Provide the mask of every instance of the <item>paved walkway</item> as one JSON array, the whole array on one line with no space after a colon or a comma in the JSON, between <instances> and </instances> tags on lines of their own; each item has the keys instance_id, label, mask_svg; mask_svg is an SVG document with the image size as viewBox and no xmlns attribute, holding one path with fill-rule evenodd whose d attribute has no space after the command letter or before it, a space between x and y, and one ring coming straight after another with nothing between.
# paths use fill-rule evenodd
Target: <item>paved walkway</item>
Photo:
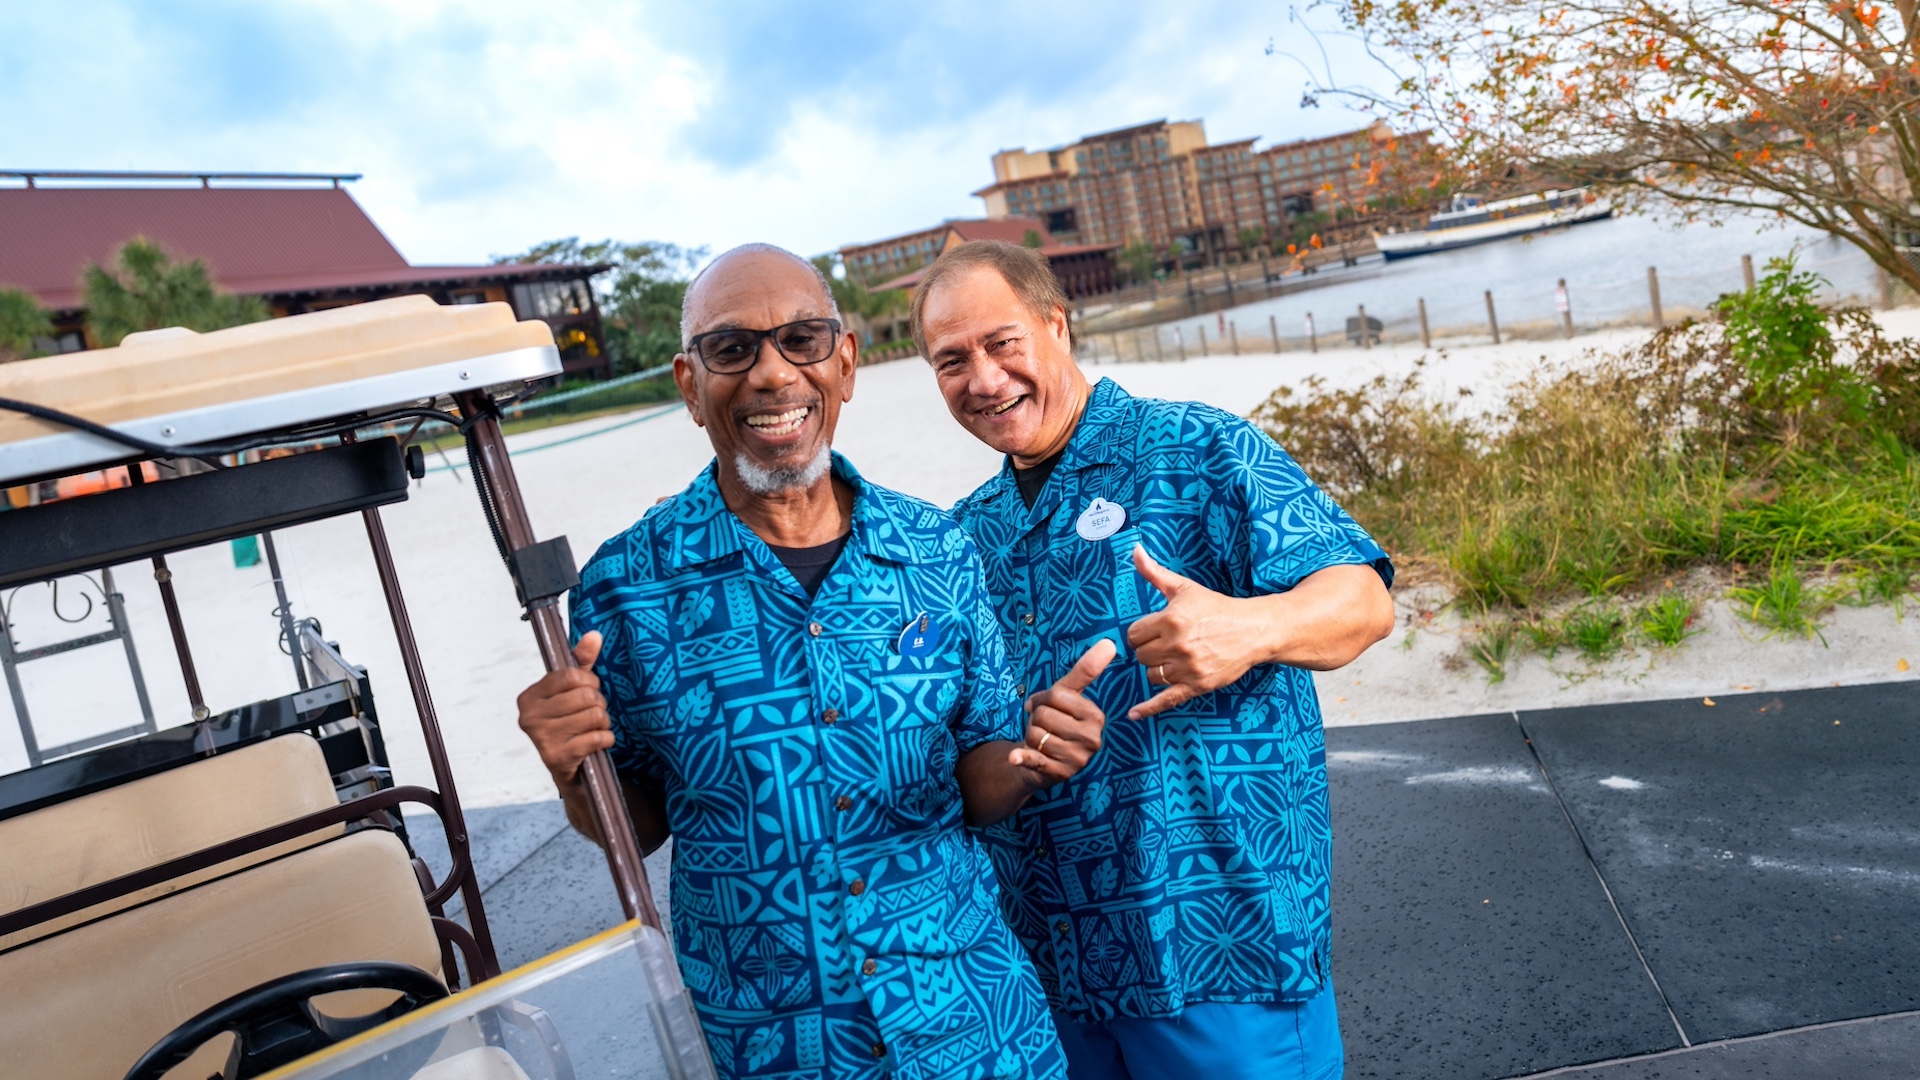
<instances>
[{"instance_id":1,"label":"paved walkway","mask_svg":"<svg viewBox=\"0 0 1920 1080\"><path fill-rule=\"evenodd\" d=\"M1910 682L1809 691L1498 714L1328 730L1335 832L1336 979L1352 1078L1561 1076L1600 1080L1774 1076L1920 1076L1920 764L1920 710ZM619 921L619 910L598 850L568 830L556 802L476 810L471 820L488 911L504 964L522 963ZM648 863L664 911L665 851Z\"/></svg>"}]
</instances>

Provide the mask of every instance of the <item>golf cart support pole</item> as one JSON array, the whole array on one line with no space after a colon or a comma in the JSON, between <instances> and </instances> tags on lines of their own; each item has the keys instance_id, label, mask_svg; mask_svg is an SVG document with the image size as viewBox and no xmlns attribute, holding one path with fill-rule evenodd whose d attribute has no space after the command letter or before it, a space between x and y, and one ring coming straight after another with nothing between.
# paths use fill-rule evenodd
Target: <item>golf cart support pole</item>
<instances>
[{"instance_id":1,"label":"golf cart support pole","mask_svg":"<svg viewBox=\"0 0 1920 1080\"><path fill-rule=\"evenodd\" d=\"M603 750L588 757L580 768L595 825L604 841L604 848L626 918L638 918L643 924L665 933L649 887L637 837L609 756ZM481 467L473 471L475 483L495 515L509 558L535 546L532 529L498 422L497 408L483 393L469 392L455 397L462 417L472 422L467 437ZM555 671L576 666L556 595L523 598L526 617L532 627L547 671Z\"/></svg>"}]
</instances>

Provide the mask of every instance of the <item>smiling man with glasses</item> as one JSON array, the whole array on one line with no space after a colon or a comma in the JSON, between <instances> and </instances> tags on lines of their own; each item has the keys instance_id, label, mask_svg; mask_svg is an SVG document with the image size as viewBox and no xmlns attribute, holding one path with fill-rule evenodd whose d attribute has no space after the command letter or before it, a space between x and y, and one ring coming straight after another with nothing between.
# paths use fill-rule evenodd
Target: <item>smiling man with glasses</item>
<instances>
[{"instance_id":1,"label":"smiling man with glasses","mask_svg":"<svg viewBox=\"0 0 1920 1080\"><path fill-rule=\"evenodd\" d=\"M991 866L974 833L1084 767L1100 745L1104 716L1079 694L1112 659L1112 646L1094 646L1048 690L1023 703L1016 694L974 546L942 510L869 483L830 448L841 406L852 397L857 355L823 280L810 264L778 248L755 244L719 256L689 287L674 374L693 421L707 431L716 459L687 489L659 504L590 559L570 603L581 669L552 673L520 695L520 717L581 831L594 836L577 768L589 753L610 748L644 847L674 838L671 917L681 965L721 1076L796 1079L1064 1078L1064 1061L1032 966L1000 916Z\"/></svg>"}]
</instances>

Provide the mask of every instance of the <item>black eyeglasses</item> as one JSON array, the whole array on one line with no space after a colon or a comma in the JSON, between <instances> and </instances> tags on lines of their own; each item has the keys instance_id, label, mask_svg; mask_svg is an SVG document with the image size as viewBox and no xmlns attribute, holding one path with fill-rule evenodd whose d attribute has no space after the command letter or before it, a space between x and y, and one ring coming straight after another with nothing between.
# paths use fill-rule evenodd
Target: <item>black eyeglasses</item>
<instances>
[{"instance_id":1,"label":"black eyeglasses","mask_svg":"<svg viewBox=\"0 0 1920 1080\"><path fill-rule=\"evenodd\" d=\"M709 371L718 374L739 374L749 370L757 363L762 339L771 339L782 356L797 367L823 362L835 353L842 325L834 319L806 319L792 322L766 330L742 329L722 329L695 335L689 340L688 351L697 356Z\"/></svg>"}]
</instances>

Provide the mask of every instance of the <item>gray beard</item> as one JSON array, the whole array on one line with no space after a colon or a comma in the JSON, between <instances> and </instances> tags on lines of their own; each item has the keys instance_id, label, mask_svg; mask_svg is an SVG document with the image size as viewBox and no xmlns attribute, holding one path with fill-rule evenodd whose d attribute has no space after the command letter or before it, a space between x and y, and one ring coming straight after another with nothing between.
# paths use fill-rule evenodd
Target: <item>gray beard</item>
<instances>
[{"instance_id":1,"label":"gray beard","mask_svg":"<svg viewBox=\"0 0 1920 1080\"><path fill-rule=\"evenodd\" d=\"M735 463L737 475L748 490L758 495L769 496L796 489L811 487L827 474L831 466L831 448L823 445L816 457L803 467L768 469L753 463L744 452L736 454Z\"/></svg>"}]
</instances>

